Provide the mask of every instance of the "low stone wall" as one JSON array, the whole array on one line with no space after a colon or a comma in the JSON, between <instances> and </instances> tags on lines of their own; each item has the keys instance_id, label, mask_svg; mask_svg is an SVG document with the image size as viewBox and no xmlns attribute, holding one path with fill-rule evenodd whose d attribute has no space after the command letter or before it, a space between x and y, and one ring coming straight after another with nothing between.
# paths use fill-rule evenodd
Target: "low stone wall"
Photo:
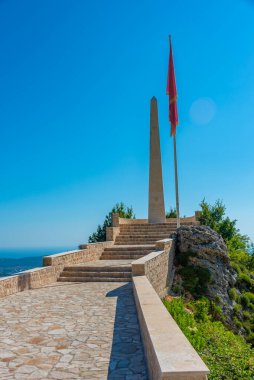
<instances>
[{"instance_id":1,"label":"low stone wall","mask_svg":"<svg viewBox=\"0 0 254 380\"><path fill-rule=\"evenodd\" d=\"M52 283L56 282L58 277L60 273L63 269L63 266L53 266L55 267L50 267L36 268L22 272L16 275L0 278L0 298L26 290L35 288L39 288Z\"/></svg>"},{"instance_id":2,"label":"low stone wall","mask_svg":"<svg viewBox=\"0 0 254 380\"><path fill-rule=\"evenodd\" d=\"M44 256L43 261L43 266L70 265L85 262L98 260L103 252L104 248L113 246L113 241L106 241L106 242L86 244L80 245L80 250L69 251L61 253L48 256Z\"/></svg>"},{"instance_id":3,"label":"low stone wall","mask_svg":"<svg viewBox=\"0 0 254 380\"><path fill-rule=\"evenodd\" d=\"M114 243L111 241L106 242L82 245L80 250L69 251L48 256L44 256L43 261L43 268L34 268L30 270L24 271L16 275L0 278L0 298L22 291L34 288L39 288L50 284L56 282L61 272L66 265L69 265L98 260L100 257L105 247L111 247Z\"/></svg>"},{"instance_id":4,"label":"low stone wall","mask_svg":"<svg viewBox=\"0 0 254 380\"><path fill-rule=\"evenodd\" d=\"M207 380L208 369L204 363L166 309L146 276L135 276L133 280L134 294L141 331L142 339L144 343L144 348L147 361L150 380Z\"/></svg>"},{"instance_id":5,"label":"low stone wall","mask_svg":"<svg viewBox=\"0 0 254 380\"><path fill-rule=\"evenodd\" d=\"M175 251L175 245L173 239L164 239L156 242L156 251L149 254L137 260L132 263L132 272L133 276L140 276L145 275L148 279L152 285L159 296L162 297L168 293L168 289L170 281L170 275L172 271L174 257Z\"/></svg>"}]
</instances>

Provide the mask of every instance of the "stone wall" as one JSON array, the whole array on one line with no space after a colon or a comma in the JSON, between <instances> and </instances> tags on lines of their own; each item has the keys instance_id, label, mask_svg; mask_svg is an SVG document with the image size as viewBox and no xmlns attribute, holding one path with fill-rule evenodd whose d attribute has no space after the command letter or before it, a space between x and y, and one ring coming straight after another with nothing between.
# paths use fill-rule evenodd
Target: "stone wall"
<instances>
[{"instance_id":1,"label":"stone wall","mask_svg":"<svg viewBox=\"0 0 254 380\"><path fill-rule=\"evenodd\" d=\"M82 249L78 250L70 251L43 257L43 266L68 265L77 264L83 262L98 260L103 252L104 248L113 246L113 241L107 241L107 242L84 244L79 247Z\"/></svg>"},{"instance_id":2,"label":"stone wall","mask_svg":"<svg viewBox=\"0 0 254 380\"><path fill-rule=\"evenodd\" d=\"M165 239L156 242L156 251L149 254L137 260L132 263L132 270L133 276L141 276L145 275L148 279L152 285L159 297L165 296L168 292L170 282L170 277L172 270L175 251L175 245L173 239Z\"/></svg>"},{"instance_id":3,"label":"stone wall","mask_svg":"<svg viewBox=\"0 0 254 380\"><path fill-rule=\"evenodd\" d=\"M0 298L26 290L35 288L39 288L52 283L56 282L58 277L60 273L63 269L63 266L53 266L55 267L50 267L36 268L22 272L16 275L0 278Z\"/></svg>"},{"instance_id":4,"label":"stone wall","mask_svg":"<svg viewBox=\"0 0 254 380\"><path fill-rule=\"evenodd\" d=\"M80 250L69 251L49 256L45 256L43 259L43 268L34 268L30 270L24 271L16 275L0 278L0 298L26 290L35 288L39 288L56 282L61 272L66 265L78 264L83 262L94 261L99 259L105 247L111 247L114 243L111 241L107 242L90 244L83 244Z\"/></svg>"}]
</instances>

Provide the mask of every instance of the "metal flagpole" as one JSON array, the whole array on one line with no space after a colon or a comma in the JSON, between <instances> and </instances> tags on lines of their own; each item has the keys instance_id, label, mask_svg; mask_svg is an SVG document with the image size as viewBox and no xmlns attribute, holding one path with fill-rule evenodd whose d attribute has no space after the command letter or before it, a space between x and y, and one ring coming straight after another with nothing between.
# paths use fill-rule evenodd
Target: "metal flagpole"
<instances>
[{"instance_id":1,"label":"metal flagpole","mask_svg":"<svg viewBox=\"0 0 254 380\"><path fill-rule=\"evenodd\" d=\"M176 204L177 224L177 228L181 227L180 226L180 220L179 205L179 201L178 184L178 175L177 158L176 140L176 132L173 136L174 154L174 163L175 181L175 186Z\"/></svg>"}]
</instances>

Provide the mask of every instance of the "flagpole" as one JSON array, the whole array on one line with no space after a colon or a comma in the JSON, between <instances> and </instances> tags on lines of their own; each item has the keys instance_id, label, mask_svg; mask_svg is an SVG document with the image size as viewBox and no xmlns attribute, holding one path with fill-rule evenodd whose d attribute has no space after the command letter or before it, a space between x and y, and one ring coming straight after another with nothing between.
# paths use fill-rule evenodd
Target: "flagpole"
<instances>
[{"instance_id":1,"label":"flagpole","mask_svg":"<svg viewBox=\"0 0 254 380\"><path fill-rule=\"evenodd\" d=\"M177 228L181 227L180 226L180 221L179 204L179 200L178 183L178 173L177 156L176 139L176 132L173 136L174 155L174 163L175 181L175 186L176 204L177 224Z\"/></svg>"}]
</instances>

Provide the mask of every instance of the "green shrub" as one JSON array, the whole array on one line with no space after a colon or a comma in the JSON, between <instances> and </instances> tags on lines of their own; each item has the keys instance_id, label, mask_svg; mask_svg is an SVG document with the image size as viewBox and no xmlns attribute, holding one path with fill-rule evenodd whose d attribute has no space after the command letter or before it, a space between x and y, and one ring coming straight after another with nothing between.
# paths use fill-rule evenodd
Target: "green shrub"
<instances>
[{"instance_id":1,"label":"green shrub","mask_svg":"<svg viewBox=\"0 0 254 380\"><path fill-rule=\"evenodd\" d=\"M248 299L250 303L254 304L254 293L250 292L243 293L245 294L245 295Z\"/></svg>"},{"instance_id":2,"label":"green shrub","mask_svg":"<svg viewBox=\"0 0 254 380\"><path fill-rule=\"evenodd\" d=\"M246 341L252 345L253 347L254 345L254 333L252 332L249 334L248 335L246 338Z\"/></svg>"},{"instance_id":3,"label":"green shrub","mask_svg":"<svg viewBox=\"0 0 254 380\"><path fill-rule=\"evenodd\" d=\"M251 318L251 315L249 311L244 311L243 314L244 318L248 320L252 319Z\"/></svg>"},{"instance_id":4,"label":"green shrub","mask_svg":"<svg viewBox=\"0 0 254 380\"><path fill-rule=\"evenodd\" d=\"M234 316L233 321L235 324L237 328L241 328L242 327L242 323L236 316L235 318Z\"/></svg>"},{"instance_id":5,"label":"green shrub","mask_svg":"<svg viewBox=\"0 0 254 380\"><path fill-rule=\"evenodd\" d=\"M240 304L235 304L233 308L235 314L239 314L241 312L242 308Z\"/></svg>"},{"instance_id":6,"label":"green shrub","mask_svg":"<svg viewBox=\"0 0 254 380\"><path fill-rule=\"evenodd\" d=\"M245 295L247 294L242 294L240 297L240 301L243 307L246 308L248 307L250 303L249 298Z\"/></svg>"},{"instance_id":7,"label":"green shrub","mask_svg":"<svg viewBox=\"0 0 254 380\"><path fill-rule=\"evenodd\" d=\"M199 297L205 295L207 291L207 285L211 280L211 276L210 271L206 268L204 268L196 266L188 266L184 267L179 270L179 274L182 276L184 289L188 291L194 296Z\"/></svg>"},{"instance_id":8,"label":"green shrub","mask_svg":"<svg viewBox=\"0 0 254 380\"><path fill-rule=\"evenodd\" d=\"M173 284L172 290L174 293L178 295L181 294L181 290L180 286L174 285Z\"/></svg>"},{"instance_id":9,"label":"green shrub","mask_svg":"<svg viewBox=\"0 0 254 380\"><path fill-rule=\"evenodd\" d=\"M190 257L194 257L196 254L190 251L189 252L179 253L178 252L177 258L178 264L180 264L182 266L187 266L189 262L189 259Z\"/></svg>"},{"instance_id":10,"label":"green shrub","mask_svg":"<svg viewBox=\"0 0 254 380\"><path fill-rule=\"evenodd\" d=\"M177 218L177 215L176 208L170 207L170 209L167 213L166 211L166 218Z\"/></svg>"},{"instance_id":11,"label":"green shrub","mask_svg":"<svg viewBox=\"0 0 254 380\"><path fill-rule=\"evenodd\" d=\"M237 283L241 286L245 287L252 288L254 282L247 274L243 273L241 273L238 278L237 281Z\"/></svg>"},{"instance_id":12,"label":"green shrub","mask_svg":"<svg viewBox=\"0 0 254 380\"><path fill-rule=\"evenodd\" d=\"M209 312L210 304L208 299L203 297L198 300L194 301L195 302L190 302L187 304L191 309L193 311L195 320L199 322L203 321L207 321L209 318Z\"/></svg>"},{"instance_id":13,"label":"green shrub","mask_svg":"<svg viewBox=\"0 0 254 380\"><path fill-rule=\"evenodd\" d=\"M254 304L252 303L249 304L249 309L253 311L254 313Z\"/></svg>"},{"instance_id":14,"label":"green shrub","mask_svg":"<svg viewBox=\"0 0 254 380\"><path fill-rule=\"evenodd\" d=\"M239 298L238 292L237 292L236 288L231 288L228 293L231 300L233 300L237 302L237 301Z\"/></svg>"},{"instance_id":15,"label":"green shrub","mask_svg":"<svg viewBox=\"0 0 254 380\"><path fill-rule=\"evenodd\" d=\"M164 304L177 323L191 343L198 352L210 370L209 380L249 380L253 379L254 364L253 360L254 352L247 343L246 344L241 336L237 336L223 326L221 322L213 322L209 320L196 319L194 314L187 313L182 299L174 299L171 303L164 300ZM192 309L200 309L194 304L197 302L202 303L204 308L205 302L203 300L191 301ZM250 340L254 338L250 336Z\"/></svg>"},{"instance_id":16,"label":"green shrub","mask_svg":"<svg viewBox=\"0 0 254 380\"><path fill-rule=\"evenodd\" d=\"M214 321L219 321L223 322L225 319L224 314L223 316L222 308L215 303L213 302L211 302L210 305L210 313Z\"/></svg>"},{"instance_id":17,"label":"green shrub","mask_svg":"<svg viewBox=\"0 0 254 380\"><path fill-rule=\"evenodd\" d=\"M232 261L231 264L232 267L237 273L239 276L241 274L241 270L240 267L236 262Z\"/></svg>"}]
</instances>

